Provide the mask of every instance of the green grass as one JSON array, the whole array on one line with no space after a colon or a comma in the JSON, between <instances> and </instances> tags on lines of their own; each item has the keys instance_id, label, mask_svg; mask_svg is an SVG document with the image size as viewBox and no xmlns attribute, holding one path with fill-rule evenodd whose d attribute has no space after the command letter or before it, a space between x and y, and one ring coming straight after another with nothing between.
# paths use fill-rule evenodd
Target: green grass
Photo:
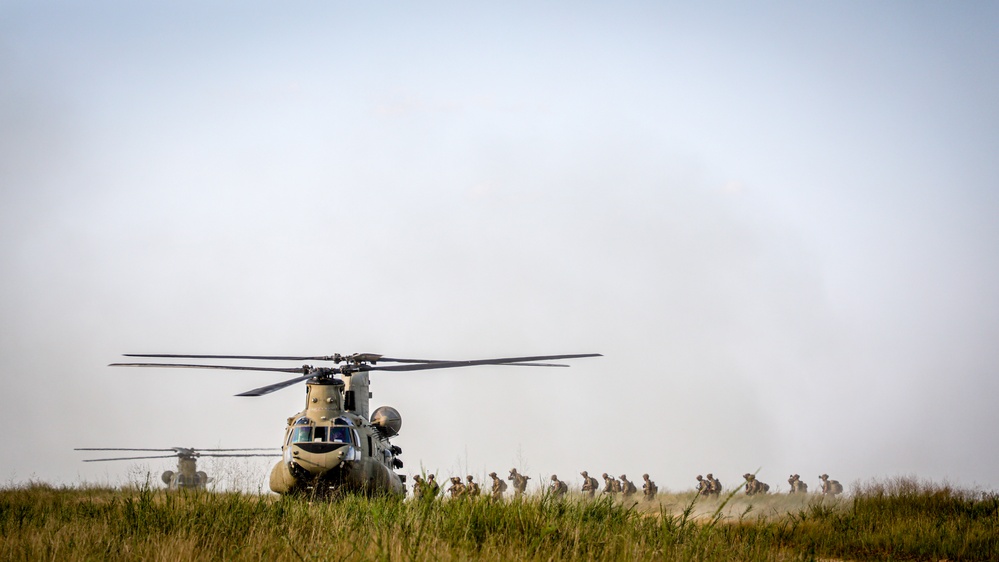
<instances>
[{"instance_id":1,"label":"green grass","mask_svg":"<svg viewBox=\"0 0 999 562\"><path fill-rule=\"evenodd\" d=\"M909 480L898 480L885 484L872 484L840 499L773 495L749 499L737 493L721 500L702 501L692 493L668 494L655 503L633 502L626 506L608 499L586 501L574 496L560 502L546 495L494 504L486 499L422 502L384 498L345 497L333 502L236 493L170 492L149 489L55 488L41 484L0 490L0 560L421 560L951 560L999 560L999 498L994 494L973 493Z\"/></svg>"}]
</instances>

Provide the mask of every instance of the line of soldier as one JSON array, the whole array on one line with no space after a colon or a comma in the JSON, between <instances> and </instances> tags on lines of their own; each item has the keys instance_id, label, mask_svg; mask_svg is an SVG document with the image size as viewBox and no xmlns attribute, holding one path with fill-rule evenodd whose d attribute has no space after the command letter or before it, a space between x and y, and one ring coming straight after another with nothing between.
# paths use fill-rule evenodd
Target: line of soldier
<instances>
[{"instance_id":1,"label":"line of soldier","mask_svg":"<svg viewBox=\"0 0 999 562\"><path fill-rule=\"evenodd\" d=\"M618 479L603 472L602 477L604 481L602 493L613 497L619 494L625 499L629 499L637 493L637 487L623 474ZM481 488L471 475L467 475L464 484L458 476L450 478L451 485L447 492L452 498L467 497L478 497L481 493ZM441 489L433 473L425 479L420 475L414 476L413 493L416 498L435 497L441 494ZM705 477L697 475L697 491L700 495L708 497L718 497L722 490L722 483L710 472ZM743 475L745 482L745 494L749 496L769 493L769 485L757 479L754 474L747 473ZM524 495L530 477L520 473L513 467L506 479L512 481L515 499L520 498ZM818 476L822 482L821 494L835 496L843 492L843 487L838 481L829 479L828 473ZM592 499L601 488L597 479L590 476L586 470L580 473L583 478L582 493ZM490 472L492 482L490 497L495 500L501 500L509 485L494 472ZM648 474L643 474L643 500L652 501L659 492L655 482L650 479ZM547 491L557 497L561 497L568 493L568 485L553 474ZM807 484L800 480L800 475L792 474L788 480L790 487L789 494L807 494Z\"/></svg>"},{"instance_id":2,"label":"line of soldier","mask_svg":"<svg viewBox=\"0 0 999 562\"><path fill-rule=\"evenodd\" d=\"M719 496L722 488L720 481L708 472L706 479L700 475L696 476L698 493L703 496L715 497ZM747 473L743 475L745 482L745 494L749 496L769 493L770 485L757 479L754 474ZM843 486L836 480L830 480L828 474L823 474L818 477L822 481L821 488L822 495L835 496L843 492ZM790 487L789 494L806 494L808 488L807 484L801 480L799 474L791 474L788 480Z\"/></svg>"}]
</instances>

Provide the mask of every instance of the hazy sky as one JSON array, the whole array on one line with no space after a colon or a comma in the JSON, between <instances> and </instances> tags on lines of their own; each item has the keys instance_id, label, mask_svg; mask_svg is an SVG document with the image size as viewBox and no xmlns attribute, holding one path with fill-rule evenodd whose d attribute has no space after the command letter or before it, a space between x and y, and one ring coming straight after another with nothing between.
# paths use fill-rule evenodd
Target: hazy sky
<instances>
[{"instance_id":1,"label":"hazy sky","mask_svg":"<svg viewBox=\"0 0 999 562\"><path fill-rule=\"evenodd\" d=\"M256 399L232 395L276 380L264 373L107 368L124 353L316 354L363 352L454 359L599 351L604 358L573 360L571 369L491 368L372 375L373 406L388 404L402 411L405 471L484 474L516 466L539 480L554 472L574 483L580 470L651 476L664 488L689 489L698 473L713 472L730 485L747 471L776 486L797 472L814 487L822 471L845 483L906 474L990 490L999 487L999 263L999 4L992 2L589 3L585 2L419 3L310 2L258 3L4 2L0 6L0 417L0 482L119 481L142 466L82 463L74 447L260 447L280 444L286 419L304 406L301 386ZM271 460L249 469L264 484ZM171 463L143 464L157 473Z\"/></svg>"}]
</instances>

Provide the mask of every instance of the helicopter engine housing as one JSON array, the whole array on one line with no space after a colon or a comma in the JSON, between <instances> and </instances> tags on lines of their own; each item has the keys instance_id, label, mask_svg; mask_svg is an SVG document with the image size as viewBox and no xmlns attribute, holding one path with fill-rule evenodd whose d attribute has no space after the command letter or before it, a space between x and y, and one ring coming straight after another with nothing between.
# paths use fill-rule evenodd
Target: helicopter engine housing
<instances>
[{"instance_id":1,"label":"helicopter engine housing","mask_svg":"<svg viewBox=\"0 0 999 562\"><path fill-rule=\"evenodd\" d=\"M381 406L374 411L371 416L371 423L386 437L397 436L402 426L402 420L401 415L395 408L388 406Z\"/></svg>"},{"instance_id":2,"label":"helicopter engine housing","mask_svg":"<svg viewBox=\"0 0 999 562\"><path fill-rule=\"evenodd\" d=\"M174 476L174 471L168 470L162 473L161 478L164 483L169 486L171 483Z\"/></svg>"}]
</instances>

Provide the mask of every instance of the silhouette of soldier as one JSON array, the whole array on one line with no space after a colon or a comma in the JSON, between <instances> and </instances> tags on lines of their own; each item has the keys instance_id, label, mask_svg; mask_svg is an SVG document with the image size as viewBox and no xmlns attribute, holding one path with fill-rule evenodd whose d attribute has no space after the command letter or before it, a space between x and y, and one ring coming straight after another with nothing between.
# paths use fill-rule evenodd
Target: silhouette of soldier
<instances>
[{"instance_id":1,"label":"silhouette of soldier","mask_svg":"<svg viewBox=\"0 0 999 562\"><path fill-rule=\"evenodd\" d=\"M828 495L835 496L843 492L843 486L836 480L830 480L828 474L823 474L819 477L822 482L822 495Z\"/></svg>"},{"instance_id":2,"label":"silhouette of soldier","mask_svg":"<svg viewBox=\"0 0 999 562\"><path fill-rule=\"evenodd\" d=\"M507 488L507 483L498 477L497 472L492 472L488 475L492 478L491 499L496 500L502 500L503 494Z\"/></svg>"},{"instance_id":3,"label":"silhouette of soldier","mask_svg":"<svg viewBox=\"0 0 999 562\"><path fill-rule=\"evenodd\" d=\"M696 479L698 483L696 489L699 495L704 496L709 496L711 493L711 484L710 480L705 480L702 475L697 475Z\"/></svg>"},{"instance_id":4,"label":"silhouette of soldier","mask_svg":"<svg viewBox=\"0 0 999 562\"><path fill-rule=\"evenodd\" d=\"M594 478L589 476L585 470L580 473L583 478L582 492L586 494L588 498L593 498L596 492L599 488L599 482Z\"/></svg>"},{"instance_id":5,"label":"silhouette of soldier","mask_svg":"<svg viewBox=\"0 0 999 562\"><path fill-rule=\"evenodd\" d=\"M800 493L803 494L807 493L807 484L800 480L800 475L796 474L791 474L788 481L791 487L789 493L790 494L796 494Z\"/></svg>"},{"instance_id":6,"label":"silhouette of soldier","mask_svg":"<svg viewBox=\"0 0 999 562\"><path fill-rule=\"evenodd\" d=\"M526 490L527 482L531 477L520 474L515 468L512 468L507 479L513 481L514 491L514 499L522 497Z\"/></svg>"},{"instance_id":7,"label":"silhouette of soldier","mask_svg":"<svg viewBox=\"0 0 999 562\"><path fill-rule=\"evenodd\" d=\"M466 489L460 477L455 476L450 478L451 486L449 490L452 498L456 498L460 497L465 494Z\"/></svg>"},{"instance_id":8,"label":"silhouette of soldier","mask_svg":"<svg viewBox=\"0 0 999 562\"><path fill-rule=\"evenodd\" d=\"M551 477L552 482L550 486L550 491L555 497L560 498L564 496L568 491L568 487L566 483L558 479L554 473Z\"/></svg>"},{"instance_id":9,"label":"silhouette of soldier","mask_svg":"<svg viewBox=\"0 0 999 562\"><path fill-rule=\"evenodd\" d=\"M440 493L440 488L435 478L435 474L429 474L426 484L426 489L427 495L431 498L436 498Z\"/></svg>"},{"instance_id":10,"label":"silhouette of soldier","mask_svg":"<svg viewBox=\"0 0 999 562\"><path fill-rule=\"evenodd\" d=\"M722 488L720 481L714 477L712 473L708 473L706 476L709 483L709 494L717 498L720 495Z\"/></svg>"},{"instance_id":11,"label":"silhouette of soldier","mask_svg":"<svg viewBox=\"0 0 999 562\"><path fill-rule=\"evenodd\" d=\"M643 478L644 482L643 487L643 496L645 501L651 501L655 499L658 489L655 483L650 480L649 474L645 473L647 474L643 474Z\"/></svg>"},{"instance_id":12,"label":"silhouette of soldier","mask_svg":"<svg viewBox=\"0 0 999 562\"><path fill-rule=\"evenodd\" d=\"M466 495L473 497L478 497L480 494L480 486L473 481L473 475L467 475L467 484L465 485L466 491Z\"/></svg>"},{"instance_id":13,"label":"silhouette of soldier","mask_svg":"<svg viewBox=\"0 0 999 562\"><path fill-rule=\"evenodd\" d=\"M746 479L745 490L746 495L766 494L769 490L770 486L756 479L755 475L747 473L742 476Z\"/></svg>"},{"instance_id":14,"label":"silhouette of soldier","mask_svg":"<svg viewBox=\"0 0 999 562\"><path fill-rule=\"evenodd\" d=\"M621 481L621 491L624 499L630 499L637 491L636 485L630 481L626 477L623 473L620 477Z\"/></svg>"},{"instance_id":15,"label":"silhouette of soldier","mask_svg":"<svg viewBox=\"0 0 999 562\"><path fill-rule=\"evenodd\" d=\"M615 485L614 485L616 481L606 473L602 473L602 477L604 481L604 486L603 493L613 496L616 494Z\"/></svg>"}]
</instances>

